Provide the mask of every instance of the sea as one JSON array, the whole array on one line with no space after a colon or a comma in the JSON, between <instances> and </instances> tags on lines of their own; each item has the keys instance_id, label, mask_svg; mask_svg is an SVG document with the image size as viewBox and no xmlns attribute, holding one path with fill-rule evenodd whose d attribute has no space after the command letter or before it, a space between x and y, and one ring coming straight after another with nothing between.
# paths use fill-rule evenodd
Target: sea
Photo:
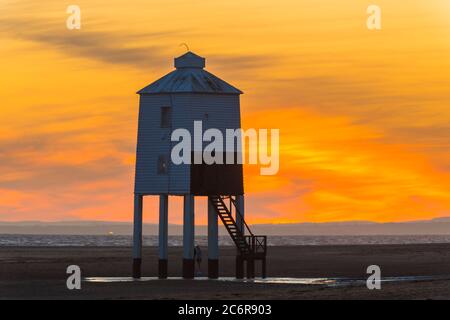
<instances>
[{"instance_id":1,"label":"sea","mask_svg":"<svg viewBox=\"0 0 450 320\"><path fill-rule=\"evenodd\" d=\"M289 246L350 245L403 244L425 244L450 243L450 235L399 235L391 236L387 235L363 236L268 236L268 246ZM21 247L59 247L63 246L86 247L128 247L132 245L132 237L127 235L115 235L111 234L107 235L20 235L0 234L0 246ZM143 238L143 244L146 246L158 246L158 236L148 235ZM182 236L169 236L168 242L170 246L182 246L183 241ZM222 246L233 246L232 239L228 236L219 236L219 244ZM195 240L198 245L207 246L207 236L197 236Z\"/></svg>"}]
</instances>

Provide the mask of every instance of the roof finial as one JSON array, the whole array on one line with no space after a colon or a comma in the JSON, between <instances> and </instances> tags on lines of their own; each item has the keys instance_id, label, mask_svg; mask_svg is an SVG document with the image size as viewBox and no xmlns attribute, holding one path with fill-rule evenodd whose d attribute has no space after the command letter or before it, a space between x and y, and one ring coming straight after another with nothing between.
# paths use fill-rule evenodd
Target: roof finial
<instances>
[{"instance_id":1,"label":"roof finial","mask_svg":"<svg viewBox=\"0 0 450 320\"><path fill-rule=\"evenodd\" d=\"M186 43L182 43L178 46L184 46L186 48L186 52L189 52L190 51L189 47Z\"/></svg>"}]
</instances>

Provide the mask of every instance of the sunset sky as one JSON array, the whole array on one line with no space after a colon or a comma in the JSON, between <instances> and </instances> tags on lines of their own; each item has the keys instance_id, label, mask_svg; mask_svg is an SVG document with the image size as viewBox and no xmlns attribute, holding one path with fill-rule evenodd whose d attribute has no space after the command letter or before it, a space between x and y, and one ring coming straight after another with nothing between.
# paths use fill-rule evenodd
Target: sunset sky
<instances>
[{"instance_id":1,"label":"sunset sky","mask_svg":"<svg viewBox=\"0 0 450 320\"><path fill-rule=\"evenodd\" d=\"M245 166L246 210L250 223L315 222L355 220L404 221L450 216L450 0L280 0L210 1L190 0L72 0L12 1L0 0L0 221L43 220L96 220L131 221L138 104L136 91L173 70L173 58L186 52L180 43L187 43L192 51L207 58L207 69L245 92L241 99L244 128L280 128L280 173L275 176L259 176L259 167ZM382 8L382 31L368 31L366 7L375 3ZM66 7L73 3L81 7L81 30L68 30ZM145 222L157 222L157 211L155 198L145 201ZM180 198L174 198L170 208L170 223L182 222ZM204 223L206 217L203 199L198 201L198 223Z\"/></svg>"}]
</instances>

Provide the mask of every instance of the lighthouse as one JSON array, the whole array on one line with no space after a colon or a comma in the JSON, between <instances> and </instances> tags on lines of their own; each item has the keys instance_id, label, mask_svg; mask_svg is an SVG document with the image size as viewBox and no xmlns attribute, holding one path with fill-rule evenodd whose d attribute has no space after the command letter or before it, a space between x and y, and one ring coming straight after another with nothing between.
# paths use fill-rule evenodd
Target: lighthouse
<instances>
[{"instance_id":1,"label":"lighthouse","mask_svg":"<svg viewBox=\"0 0 450 320\"><path fill-rule=\"evenodd\" d=\"M133 272L133 278L141 278L143 198L147 196L159 196L159 218L158 277L163 279L168 277L168 230L169 196L183 196L183 241L182 276L187 279L194 278L195 197L208 197L208 278L217 278L219 274L219 256L218 233L220 220L232 238L237 248L236 263L236 276L241 279L244 275L244 263L247 262L247 277L254 277L254 260L263 260L263 276L265 272L266 238L254 235L245 222L243 171L242 165L239 161L227 162L213 162L202 159L203 151L208 143L194 138L200 125L202 132L212 128L225 136L227 131L241 129L240 96L243 92L205 70L206 60L190 51L174 60L175 70L137 92L140 96L134 196ZM173 151L178 142L172 137L177 130L182 130L193 137L189 143L191 153L182 155L192 161L181 162L173 160ZM234 150L222 149L216 150L214 156L224 159L240 159L242 151L237 146Z\"/></svg>"}]
</instances>

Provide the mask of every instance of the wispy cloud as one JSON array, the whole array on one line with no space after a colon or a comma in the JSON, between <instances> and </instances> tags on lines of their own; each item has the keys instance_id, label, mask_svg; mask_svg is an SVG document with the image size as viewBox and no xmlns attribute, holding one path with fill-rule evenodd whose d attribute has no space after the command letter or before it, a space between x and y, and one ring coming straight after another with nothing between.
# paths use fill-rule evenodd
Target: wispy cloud
<instances>
[{"instance_id":1,"label":"wispy cloud","mask_svg":"<svg viewBox=\"0 0 450 320\"><path fill-rule=\"evenodd\" d=\"M189 33L185 30L173 30L139 33L116 30L102 31L84 30L68 30L59 21L16 18L0 17L0 33L7 37L15 37L38 43L63 53L71 57L92 59L101 62L129 66L141 69L146 68L159 69L170 64L172 50L166 45L162 45L167 38L173 38L184 39ZM273 63L277 58L260 55L227 55L208 55L208 62L214 69L227 75L232 70L240 70L240 75L258 70L262 70Z\"/></svg>"},{"instance_id":2,"label":"wispy cloud","mask_svg":"<svg viewBox=\"0 0 450 320\"><path fill-rule=\"evenodd\" d=\"M164 54L164 48L155 44L159 38L163 37L174 32L170 31L140 34L128 34L123 32L119 32L72 30L65 29L63 24L49 21L17 19L2 17L0 20L0 30L6 35L20 38L26 40L36 42L73 57L84 57L107 63L129 65L135 67L141 67L145 65L151 66L166 62L167 58ZM129 45L137 40L155 45L135 47Z\"/></svg>"}]
</instances>

